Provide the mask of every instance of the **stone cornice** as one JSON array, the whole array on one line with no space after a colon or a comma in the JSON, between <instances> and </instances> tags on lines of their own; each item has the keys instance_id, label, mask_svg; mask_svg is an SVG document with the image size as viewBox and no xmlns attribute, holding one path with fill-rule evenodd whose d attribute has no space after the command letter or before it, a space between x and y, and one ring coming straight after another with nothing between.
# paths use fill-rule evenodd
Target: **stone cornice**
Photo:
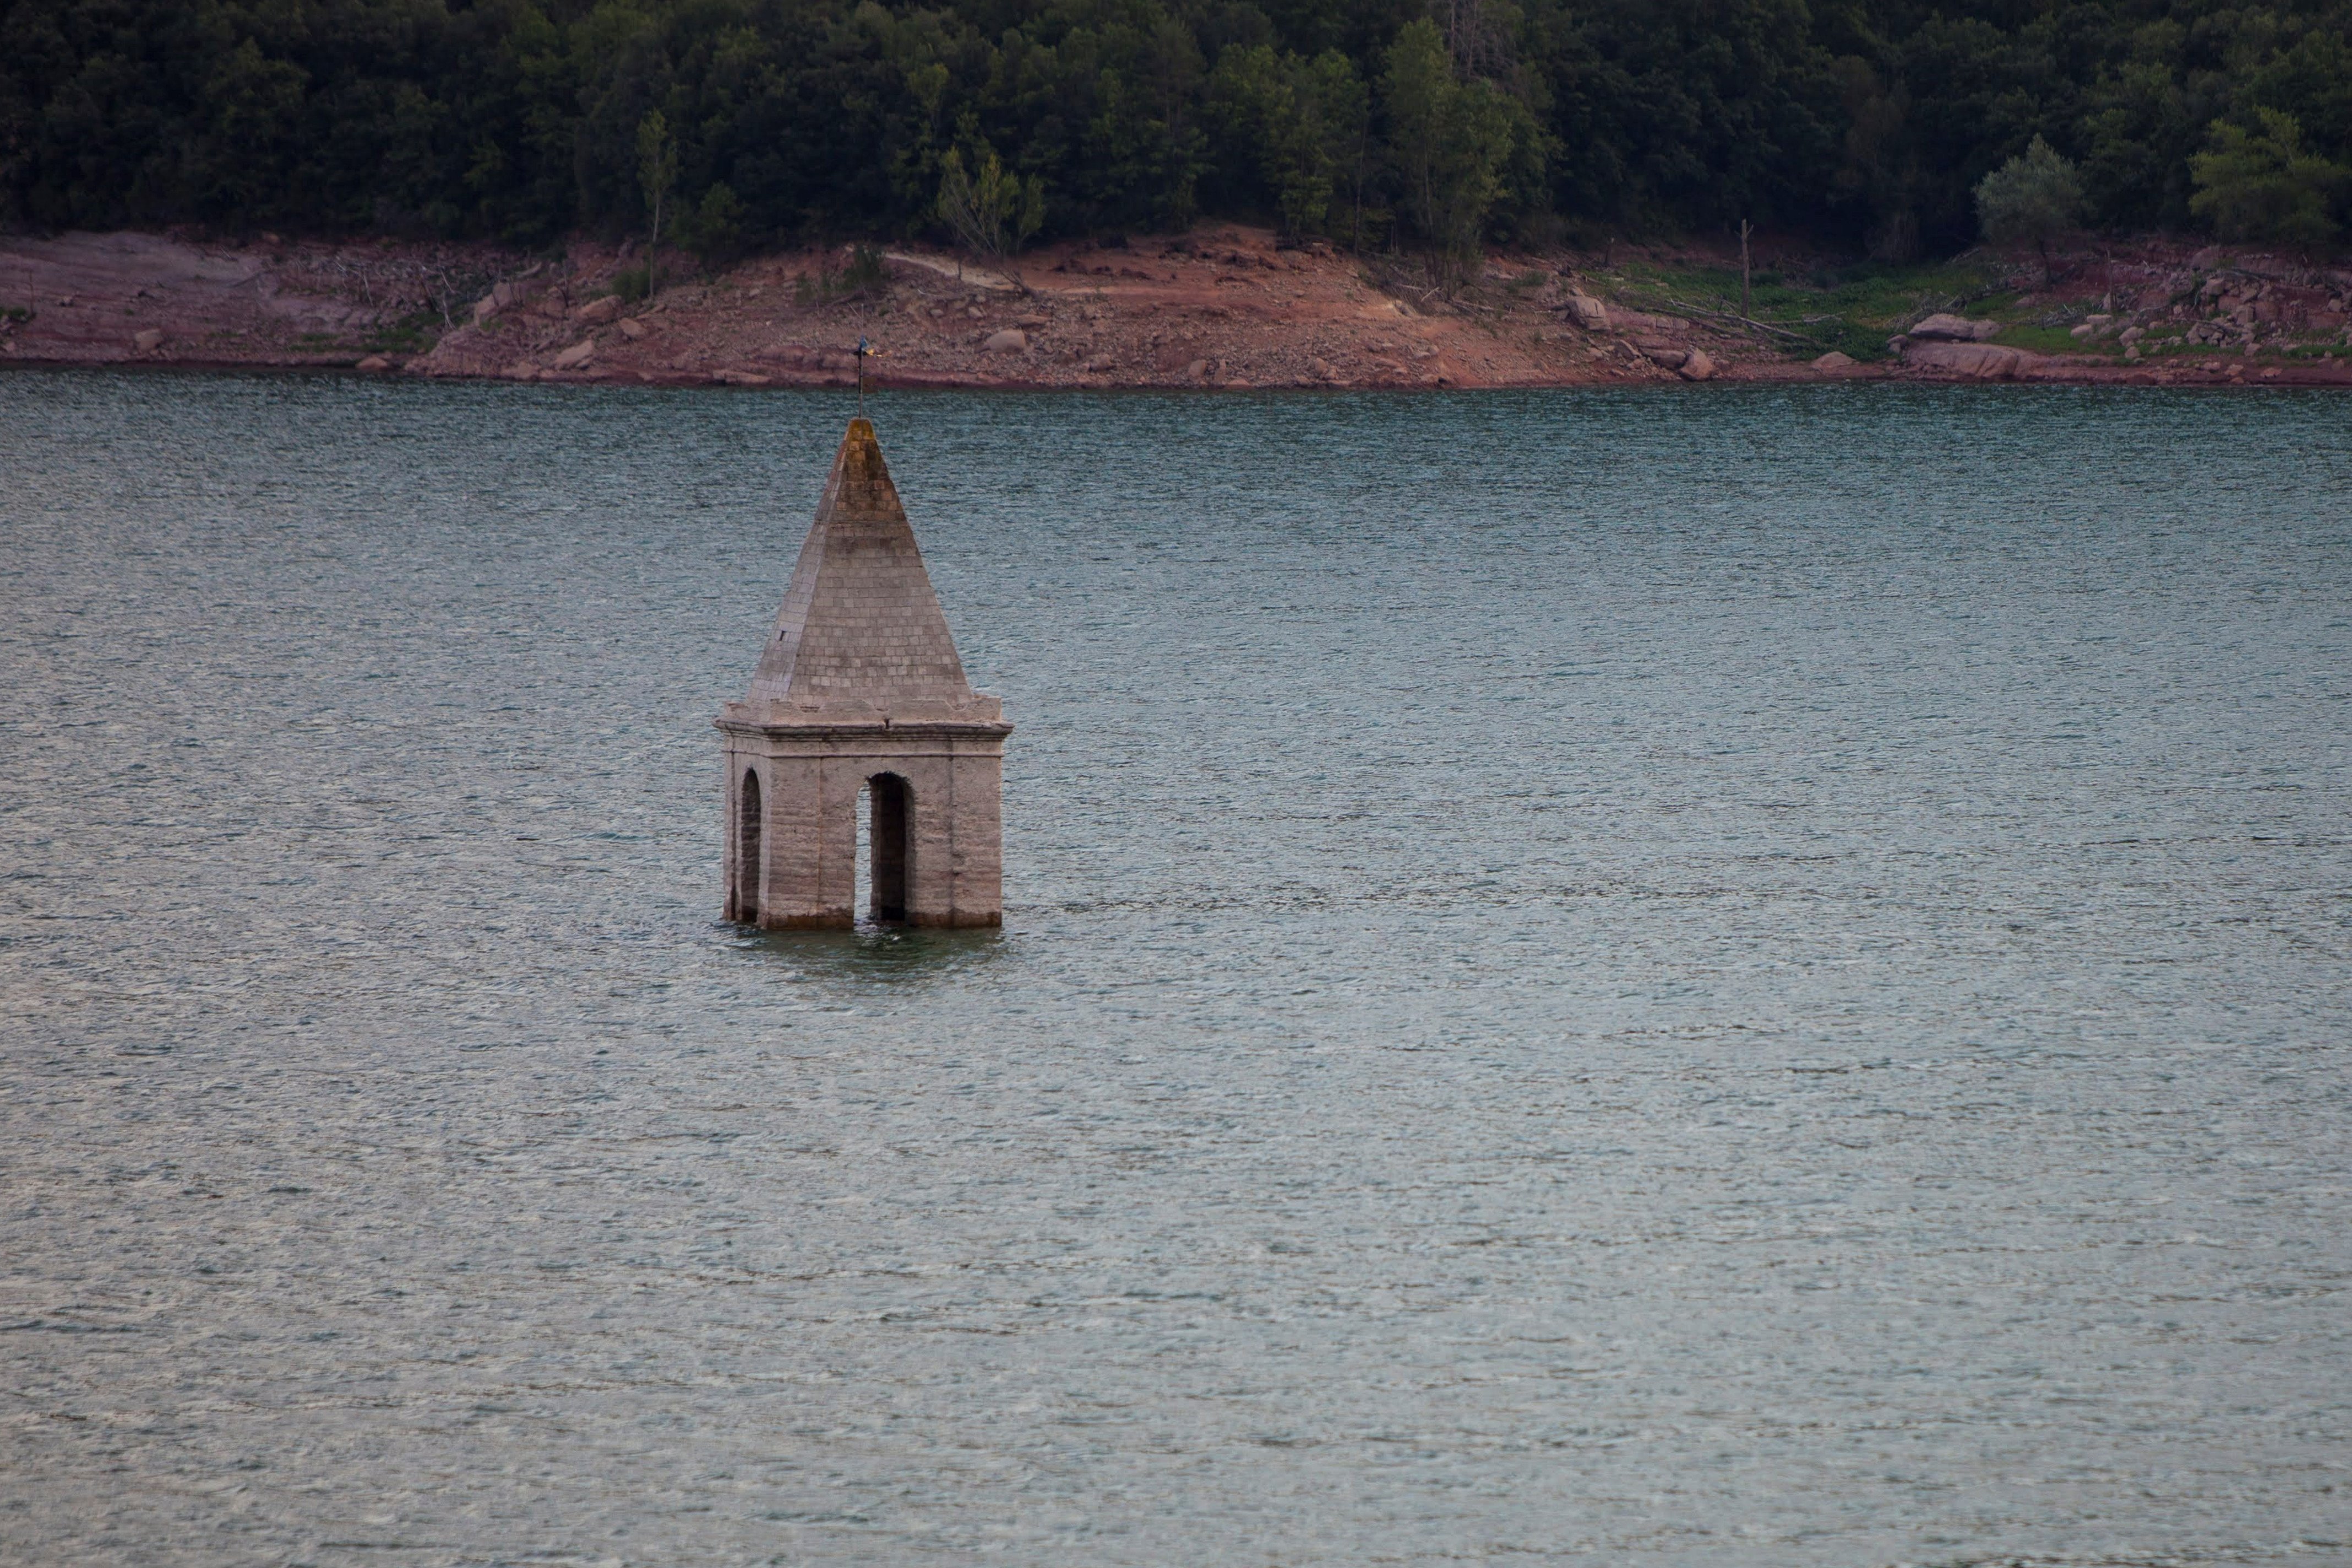
<instances>
[{"instance_id":1,"label":"stone cornice","mask_svg":"<svg viewBox=\"0 0 2352 1568\"><path fill-rule=\"evenodd\" d=\"M815 718L803 721L779 721L722 716L712 720L714 727L730 735L779 739L897 739L914 740L933 739L1002 740L1013 733L1014 725L1003 721L913 720Z\"/></svg>"}]
</instances>

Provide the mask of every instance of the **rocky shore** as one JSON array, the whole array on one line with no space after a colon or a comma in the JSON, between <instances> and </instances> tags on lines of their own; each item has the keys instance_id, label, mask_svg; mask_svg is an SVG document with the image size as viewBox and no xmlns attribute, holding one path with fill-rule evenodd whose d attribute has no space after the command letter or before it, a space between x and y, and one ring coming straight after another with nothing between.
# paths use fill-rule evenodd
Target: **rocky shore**
<instances>
[{"instance_id":1,"label":"rocky shore","mask_svg":"<svg viewBox=\"0 0 2352 1568\"><path fill-rule=\"evenodd\" d=\"M0 363L319 368L439 377L747 387L848 384L861 336L880 351L868 374L878 385L1025 388L1477 388L1756 380L2029 381L2088 384L2352 385L2352 272L2159 239L2063 268L2060 282L2002 290L1983 313L1922 309L1854 353L1828 351L1801 330L1745 318L1732 301L1657 303L1657 290L1627 280L1628 256L1660 268L1694 259L1694 252L1503 253L1448 288L1323 247L1282 247L1265 231L1221 224L1182 236L1049 246L997 269L917 247L814 251L757 258L713 276L682 276L645 295L643 259L629 247L577 243L556 259L475 246L259 239L241 244L142 233L0 238Z\"/></svg>"}]
</instances>

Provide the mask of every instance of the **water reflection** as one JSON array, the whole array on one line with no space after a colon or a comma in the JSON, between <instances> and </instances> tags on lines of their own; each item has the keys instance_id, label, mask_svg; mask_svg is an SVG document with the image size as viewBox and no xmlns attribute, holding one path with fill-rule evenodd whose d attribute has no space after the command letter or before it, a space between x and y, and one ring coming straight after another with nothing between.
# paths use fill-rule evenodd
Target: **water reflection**
<instances>
[{"instance_id":1,"label":"water reflection","mask_svg":"<svg viewBox=\"0 0 2352 1568\"><path fill-rule=\"evenodd\" d=\"M863 921L848 931L760 931L729 925L734 952L762 963L774 964L791 980L834 988L853 997L870 986L917 987L969 978L1003 957L1009 942L1001 929L950 929Z\"/></svg>"}]
</instances>

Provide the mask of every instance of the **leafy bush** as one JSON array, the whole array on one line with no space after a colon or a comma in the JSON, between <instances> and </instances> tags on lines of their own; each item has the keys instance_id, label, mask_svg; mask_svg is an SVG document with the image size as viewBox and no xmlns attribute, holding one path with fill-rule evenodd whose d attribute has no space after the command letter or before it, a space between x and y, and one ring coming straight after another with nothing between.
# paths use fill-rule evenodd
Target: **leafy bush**
<instances>
[{"instance_id":1,"label":"leafy bush","mask_svg":"<svg viewBox=\"0 0 2352 1568\"><path fill-rule=\"evenodd\" d=\"M847 264L835 269L827 258L821 258L817 276L800 275L795 285L796 302L808 306L854 298L865 298L879 293L887 280L887 271L880 248L860 244L851 247Z\"/></svg>"},{"instance_id":2,"label":"leafy bush","mask_svg":"<svg viewBox=\"0 0 2352 1568\"><path fill-rule=\"evenodd\" d=\"M2011 158L1983 179L1976 188L1976 203L1983 235L1995 243L2032 240L2046 263L2048 242L2078 227L2085 201L2077 166L2059 154L2041 136L2035 136L2024 154Z\"/></svg>"}]
</instances>

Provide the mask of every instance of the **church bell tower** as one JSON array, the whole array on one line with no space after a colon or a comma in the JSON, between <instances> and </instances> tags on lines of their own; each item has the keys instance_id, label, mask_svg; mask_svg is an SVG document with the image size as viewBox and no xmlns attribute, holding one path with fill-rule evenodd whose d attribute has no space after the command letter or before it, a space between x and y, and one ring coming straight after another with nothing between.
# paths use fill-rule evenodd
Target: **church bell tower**
<instances>
[{"instance_id":1,"label":"church bell tower","mask_svg":"<svg viewBox=\"0 0 2352 1568\"><path fill-rule=\"evenodd\" d=\"M869 420L850 422L749 691L717 718L725 753L727 917L772 929L850 928L861 915L917 925L988 927L1002 925L1002 762L1008 724L998 700L971 688ZM859 794L869 791L871 908L855 909Z\"/></svg>"}]
</instances>

